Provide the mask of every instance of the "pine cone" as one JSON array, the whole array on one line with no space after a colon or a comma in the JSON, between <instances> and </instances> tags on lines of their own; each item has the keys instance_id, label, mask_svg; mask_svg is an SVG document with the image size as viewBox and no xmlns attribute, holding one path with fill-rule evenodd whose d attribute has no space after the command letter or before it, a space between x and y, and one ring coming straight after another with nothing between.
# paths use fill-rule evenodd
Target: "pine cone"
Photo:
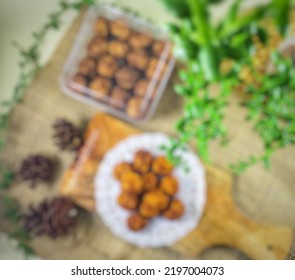
<instances>
[{"instance_id":1,"label":"pine cone","mask_svg":"<svg viewBox=\"0 0 295 280\"><path fill-rule=\"evenodd\" d=\"M82 132L77 128L70 122L66 120L62 119L58 119L54 124L53 126L55 131L54 136L56 143L60 148L62 150L67 150L76 151L82 146L83 142Z\"/></svg>"},{"instance_id":2,"label":"pine cone","mask_svg":"<svg viewBox=\"0 0 295 280\"><path fill-rule=\"evenodd\" d=\"M38 181L42 181L47 182L52 178L54 171L54 162L50 159L44 156L40 155L32 155L34 156L30 156L23 160L19 173L20 175L24 180L31 181L32 187L34 187Z\"/></svg>"},{"instance_id":3,"label":"pine cone","mask_svg":"<svg viewBox=\"0 0 295 280\"><path fill-rule=\"evenodd\" d=\"M29 212L23 217L24 223L24 228L30 233L36 235L47 235L54 238L67 234L70 228L74 226L76 222L78 213L78 209L68 198L62 197L56 197L49 201L45 199L40 205L35 208L31 206Z\"/></svg>"}]
</instances>

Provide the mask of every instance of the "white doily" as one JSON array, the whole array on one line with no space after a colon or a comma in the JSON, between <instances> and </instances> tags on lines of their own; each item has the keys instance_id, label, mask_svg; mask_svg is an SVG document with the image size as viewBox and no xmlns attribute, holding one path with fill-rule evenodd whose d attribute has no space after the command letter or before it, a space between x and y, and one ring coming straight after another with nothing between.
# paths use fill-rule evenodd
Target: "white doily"
<instances>
[{"instance_id":1,"label":"white doily","mask_svg":"<svg viewBox=\"0 0 295 280\"><path fill-rule=\"evenodd\" d=\"M132 161L136 150L143 149L150 151L154 156L163 154L159 146L166 144L169 138L166 135L158 133L147 133L129 137L119 143L107 153L101 163L95 178L95 191L96 209L105 223L115 236L140 247L156 247L167 246L186 236L189 232L196 228L202 215L206 200L206 191L205 174L204 169L196 155L190 150L181 151L181 155L189 168L188 172L179 167L174 168L173 175L178 179L179 185L179 189L177 196L184 204L185 208L185 212L183 216L176 220L169 220L162 217L153 218L148 225L142 230L138 232L134 232L129 229L127 225L127 219L130 214L130 212L120 207L117 202L117 198L120 192L120 184L113 176L114 167L119 163L123 161Z\"/></svg>"}]
</instances>

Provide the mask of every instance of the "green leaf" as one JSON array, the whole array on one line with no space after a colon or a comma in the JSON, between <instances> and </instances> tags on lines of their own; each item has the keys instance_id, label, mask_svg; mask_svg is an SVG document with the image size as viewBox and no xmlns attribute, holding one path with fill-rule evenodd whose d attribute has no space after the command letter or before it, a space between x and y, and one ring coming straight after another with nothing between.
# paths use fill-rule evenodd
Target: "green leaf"
<instances>
[{"instance_id":1,"label":"green leaf","mask_svg":"<svg viewBox=\"0 0 295 280\"><path fill-rule=\"evenodd\" d=\"M72 8L77 9L75 10L80 10L81 8L86 6L90 6L94 4L95 4L96 1L94 0L80 0L82 1L73 2L75 3L71 4Z\"/></svg>"},{"instance_id":2,"label":"green leaf","mask_svg":"<svg viewBox=\"0 0 295 280\"><path fill-rule=\"evenodd\" d=\"M248 14L237 17L234 21L229 24L225 25L222 25L220 29L218 34L219 38L223 39L240 32L243 28L248 27L252 24L264 18L265 13L266 15L267 9L264 8L266 7L258 7L252 12Z\"/></svg>"},{"instance_id":3,"label":"green leaf","mask_svg":"<svg viewBox=\"0 0 295 280\"><path fill-rule=\"evenodd\" d=\"M12 197L6 196L3 198L4 208L4 217L8 220L15 223L16 222L18 222L21 216L19 212L19 207L16 201Z\"/></svg>"},{"instance_id":4,"label":"green leaf","mask_svg":"<svg viewBox=\"0 0 295 280\"><path fill-rule=\"evenodd\" d=\"M10 100L6 100L8 101L3 101L1 102L1 106L5 107L9 107L7 108L11 107L11 103Z\"/></svg>"},{"instance_id":5,"label":"green leaf","mask_svg":"<svg viewBox=\"0 0 295 280\"><path fill-rule=\"evenodd\" d=\"M65 9L69 8L70 5L67 1L61 0L59 4L62 9Z\"/></svg>"},{"instance_id":6,"label":"green leaf","mask_svg":"<svg viewBox=\"0 0 295 280\"><path fill-rule=\"evenodd\" d=\"M15 177L15 174L14 173L10 171L6 171L1 174L2 175L1 178L2 176L0 183L0 190L4 190L8 189L13 182Z\"/></svg>"},{"instance_id":7,"label":"green leaf","mask_svg":"<svg viewBox=\"0 0 295 280\"><path fill-rule=\"evenodd\" d=\"M26 256L33 255L34 253L34 252L31 246L29 245L25 242L19 242L18 245L19 248L23 251Z\"/></svg>"},{"instance_id":8,"label":"green leaf","mask_svg":"<svg viewBox=\"0 0 295 280\"><path fill-rule=\"evenodd\" d=\"M4 138L0 138L0 151L3 149L6 143L6 140Z\"/></svg>"},{"instance_id":9,"label":"green leaf","mask_svg":"<svg viewBox=\"0 0 295 280\"><path fill-rule=\"evenodd\" d=\"M32 255L34 252L30 245L28 244L31 239L29 233L22 227L16 227L9 235L18 241L18 247L23 251L26 256Z\"/></svg>"},{"instance_id":10,"label":"green leaf","mask_svg":"<svg viewBox=\"0 0 295 280\"><path fill-rule=\"evenodd\" d=\"M207 0L209 4L218 4L224 2L224 0Z\"/></svg>"},{"instance_id":11,"label":"green leaf","mask_svg":"<svg viewBox=\"0 0 295 280\"><path fill-rule=\"evenodd\" d=\"M189 17L190 15L190 10L186 0L178 1L180 0L160 0L166 7L169 10L175 15L178 17L183 18Z\"/></svg>"},{"instance_id":12,"label":"green leaf","mask_svg":"<svg viewBox=\"0 0 295 280\"><path fill-rule=\"evenodd\" d=\"M54 29L58 29L60 27L61 23L60 15L57 11L56 13L53 13L49 15L49 18L48 27L50 27Z\"/></svg>"},{"instance_id":13,"label":"green leaf","mask_svg":"<svg viewBox=\"0 0 295 280\"><path fill-rule=\"evenodd\" d=\"M289 17L291 10L291 1L289 0L272 0L271 4L273 9L273 11L274 19L279 30L281 34L285 34L288 26Z\"/></svg>"},{"instance_id":14,"label":"green leaf","mask_svg":"<svg viewBox=\"0 0 295 280\"><path fill-rule=\"evenodd\" d=\"M218 79L219 75L219 60L217 56L217 51L212 45L208 45L202 47L199 52L199 61L205 76L205 79L209 81L215 81Z\"/></svg>"},{"instance_id":15,"label":"green leaf","mask_svg":"<svg viewBox=\"0 0 295 280\"><path fill-rule=\"evenodd\" d=\"M30 236L29 234L25 229L21 227L18 227L10 233L10 236L20 241L25 241L30 240Z\"/></svg>"},{"instance_id":16,"label":"green leaf","mask_svg":"<svg viewBox=\"0 0 295 280\"><path fill-rule=\"evenodd\" d=\"M234 22L237 18L239 16L240 8L242 1L243 0L234 0L234 1L230 7L221 24L222 28L226 28Z\"/></svg>"}]
</instances>

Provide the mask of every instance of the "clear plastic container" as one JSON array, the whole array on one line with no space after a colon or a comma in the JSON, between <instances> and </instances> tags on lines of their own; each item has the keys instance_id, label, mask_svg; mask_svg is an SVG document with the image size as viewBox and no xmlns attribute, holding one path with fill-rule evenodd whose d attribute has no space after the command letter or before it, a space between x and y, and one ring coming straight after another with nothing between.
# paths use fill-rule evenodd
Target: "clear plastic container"
<instances>
[{"instance_id":1,"label":"clear plastic container","mask_svg":"<svg viewBox=\"0 0 295 280\"><path fill-rule=\"evenodd\" d=\"M97 107L122 119L132 122L143 122L148 120L153 114L165 88L173 69L175 61L171 54L172 46L164 32L141 19L128 14L117 8L109 5L98 5L90 8L85 17L63 70L61 77L61 86L64 93L83 102Z\"/></svg>"}]
</instances>

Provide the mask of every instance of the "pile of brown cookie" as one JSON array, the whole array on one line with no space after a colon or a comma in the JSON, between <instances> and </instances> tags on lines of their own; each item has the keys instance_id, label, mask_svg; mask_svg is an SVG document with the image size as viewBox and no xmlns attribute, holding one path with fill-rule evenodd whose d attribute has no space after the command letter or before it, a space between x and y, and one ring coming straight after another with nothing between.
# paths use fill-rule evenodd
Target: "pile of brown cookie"
<instances>
[{"instance_id":1,"label":"pile of brown cookie","mask_svg":"<svg viewBox=\"0 0 295 280\"><path fill-rule=\"evenodd\" d=\"M121 192L117 200L119 205L125 209L132 211L127 222L130 229L136 231L143 229L148 223L150 219L158 216L162 216L168 219L176 219L182 216L184 212L184 208L183 204L176 196L179 187L177 179L172 175L173 167L169 161L163 156L159 156L153 157L148 151L140 150L136 152L133 162L123 162L117 165L114 170L114 175L120 182L121 188Z\"/></svg>"},{"instance_id":2,"label":"pile of brown cookie","mask_svg":"<svg viewBox=\"0 0 295 280\"><path fill-rule=\"evenodd\" d=\"M81 93L93 99L103 103L118 111L126 113L130 117L136 119L143 118L148 112L150 106L157 92L157 88L160 80L167 70L167 64L170 58L170 44L165 41L156 39L148 34L136 31L130 27L122 20L110 20L104 17L98 17L95 22L93 38L88 42L86 55L80 62L77 70L73 76L71 82L74 87L78 84Z\"/></svg>"}]
</instances>

